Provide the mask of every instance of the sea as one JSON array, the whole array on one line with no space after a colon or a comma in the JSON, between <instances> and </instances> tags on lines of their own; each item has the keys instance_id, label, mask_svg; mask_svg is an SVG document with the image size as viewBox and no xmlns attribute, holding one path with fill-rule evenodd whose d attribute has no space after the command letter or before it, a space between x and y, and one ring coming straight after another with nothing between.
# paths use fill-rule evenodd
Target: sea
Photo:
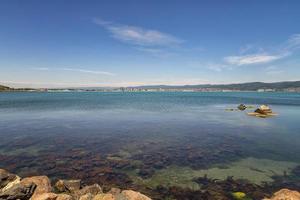
<instances>
[{"instance_id":1,"label":"sea","mask_svg":"<svg viewBox=\"0 0 300 200\"><path fill-rule=\"evenodd\" d=\"M300 166L300 93L260 92L1 92L0 97L0 168L25 176L45 174L54 180L61 178L65 179L78 178L87 184L96 182L106 187L135 188L148 188L155 190L158 186L171 187L190 188L195 191L202 187L195 180L200 177L206 177L212 179L225 180L229 177L248 181L253 184L260 185L267 183L272 184L279 177L293 176L297 179L300 175L294 173L295 169ZM268 105L277 116L262 118L247 115L263 104ZM242 112L236 108L240 104L245 104L248 108Z\"/></svg>"}]
</instances>

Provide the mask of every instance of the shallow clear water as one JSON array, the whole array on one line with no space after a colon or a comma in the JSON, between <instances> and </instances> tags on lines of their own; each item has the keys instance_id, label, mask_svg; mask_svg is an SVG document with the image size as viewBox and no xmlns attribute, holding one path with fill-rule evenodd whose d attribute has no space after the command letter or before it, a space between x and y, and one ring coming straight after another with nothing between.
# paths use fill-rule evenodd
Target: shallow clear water
<instances>
[{"instance_id":1,"label":"shallow clear water","mask_svg":"<svg viewBox=\"0 0 300 200\"><path fill-rule=\"evenodd\" d=\"M244 173L242 177L248 179L254 176L248 171L256 166L253 162L257 162L257 168L264 166L268 172L255 175L267 178L253 180L270 181L270 171L275 174L290 170L300 163L300 93L260 93L252 92L218 93L168 92L138 93L87 93L20 93L0 93L0 167L23 173L46 173L53 176L62 177L78 176L83 179L93 181L92 172L97 172L109 168L111 172L126 174L137 184L152 184L161 173L171 180L168 176L177 170L187 172L189 181L193 178L191 174L198 176L211 172L212 177L219 176L220 172L215 169L225 165L239 169ZM256 106L267 103L279 115L271 118L259 118L248 116L246 112L252 112L254 108L244 111L225 111L229 108L235 108L241 103ZM280 167L281 171L276 168L266 167L265 160L269 162L270 166L275 164ZM77 174L79 166L85 166L79 169L85 173ZM117 180L115 184L123 184L122 180ZM78 167L71 170L70 165ZM165 180L157 180L163 184ZM184 177L177 177L187 181ZM96 156L101 156L97 161ZM142 177L146 182L141 181ZM246 161L251 163L246 165ZM166 175L166 171L171 173Z\"/></svg>"}]
</instances>

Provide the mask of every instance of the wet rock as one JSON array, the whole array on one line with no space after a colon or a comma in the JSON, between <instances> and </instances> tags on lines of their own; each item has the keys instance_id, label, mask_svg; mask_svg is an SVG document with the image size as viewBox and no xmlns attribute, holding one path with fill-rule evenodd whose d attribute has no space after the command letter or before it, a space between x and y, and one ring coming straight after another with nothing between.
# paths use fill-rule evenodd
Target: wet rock
<instances>
[{"instance_id":1,"label":"wet rock","mask_svg":"<svg viewBox=\"0 0 300 200\"><path fill-rule=\"evenodd\" d=\"M271 114L272 112L272 111L269 107L265 105L262 105L253 112L266 115L268 114Z\"/></svg>"},{"instance_id":2,"label":"wet rock","mask_svg":"<svg viewBox=\"0 0 300 200\"><path fill-rule=\"evenodd\" d=\"M36 188L36 186L34 183L22 184L20 183L13 186L4 192L0 193L0 200L29 200L32 196Z\"/></svg>"},{"instance_id":3,"label":"wet rock","mask_svg":"<svg viewBox=\"0 0 300 200\"><path fill-rule=\"evenodd\" d=\"M41 194L46 193L50 193L51 191L52 190L50 181L48 177L46 176L35 176L31 177L25 178L21 180L20 184L24 185L34 183L36 186L36 188L33 195L32 196L32 200L35 200L38 195Z\"/></svg>"},{"instance_id":4,"label":"wet rock","mask_svg":"<svg viewBox=\"0 0 300 200\"><path fill-rule=\"evenodd\" d=\"M56 182L55 187L59 192L73 192L80 189L81 185L81 180L60 180Z\"/></svg>"},{"instance_id":5,"label":"wet rock","mask_svg":"<svg viewBox=\"0 0 300 200\"><path fill-rule=\"evenodd\" d=\"M300 200L300 193L297 191L295 191L287 189L282 189L280 190L273 195L270 199L263 199L266 200Z\"/></svg>"},{"instance_id":6,"label":"wet rock","mask_svg":"<svg viewBox=\"0 0 300 200\"><path fill-rule=\"evenodd\" d=\"M124 190L120 193L125 197L126 200L150 200L152 199L138 192L131 190Z\"/></svg>"},{"instance_id":7,"label":"wet rock","mask_svg":"<svg viewBox=\"0 0 300 200\"><path fill-rule=\"evenodd\" d=\"M3 169L0 169L0 191L4 188L10 183L14 182L16 179L20 179L21 178L17 178L19 177L15 175L10 173ZM10 187L5 188L7 189Z\"/></svg>"},{"instance_id":8,"label":"wet rock","mask_svg":"<svg viewBox=\"0 0 300 200\"><path fill-rule=\"evenodd\" d=\"M263 118L270 117L278 115L278 114L272 112L272 111L269 107L265 105L262 105L253 112L248 113L248 115L253 116L259 117Z\"/></svg>"},{"instance_id":9,"label":"wet rock","mask_svg":"<svg viewBox=\"0 0 300 200\"><path fill-rule=\"evenodd\" d=\"M258 109L264 112L265 113L272 113L272 111L269 106L265 105L261 105Z\"/></svg>"},{"instance_id":10,"label":"wet rock","mask_svg":"<svg viewBox=\"0 0 300 200\"><path fill-rule=\"evenodd\" d=\"M240 104L237 108L242 111L246 109L248 107L246 105L242 104Z\"/></svg>"}]
</instances>

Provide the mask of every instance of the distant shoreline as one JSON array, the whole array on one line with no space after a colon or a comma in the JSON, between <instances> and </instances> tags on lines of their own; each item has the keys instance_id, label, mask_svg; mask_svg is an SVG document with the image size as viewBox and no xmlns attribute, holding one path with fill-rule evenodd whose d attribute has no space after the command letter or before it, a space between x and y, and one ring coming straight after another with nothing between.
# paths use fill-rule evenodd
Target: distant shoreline
<instances>
[{"instance_id":1,"label":"distant shoreline","mask_svg":"<svg viewBox=\"0 0 300 200\"><path fill-rule=\"evenodd\" d=\"M113 90L109 91L100 91L102 90L93 91L87 90L83 91L73 90L68 91L62 90L64 91L57 90L53 90L43 91L36 89L38 90L30 90L32 91L24 90L12 90L0 91L0 93L175 93L179 92L186 93L242 93L240 92L247 93L300 93L300 91L243 91L245 90L241 91L179 91L181 90L175 91L117 91Z\"/></svg>"},{"instance_id":2,"label":"distant shoreline","mask_svg":"<svg viewBox=\"0 0 300 200\"><path fill-rule=\"evenodd\" d=\"M146 86L124 87L85 87L53 88L13 88L6 86L0 86L0 92L54 92L300 92L300 81L286 81L284 82L275 82L271 83L257 82L242 83L228 84L221 84L189 85L180 85L176 86L168 85L152 85Z\"/></svg>"}]
</instances>

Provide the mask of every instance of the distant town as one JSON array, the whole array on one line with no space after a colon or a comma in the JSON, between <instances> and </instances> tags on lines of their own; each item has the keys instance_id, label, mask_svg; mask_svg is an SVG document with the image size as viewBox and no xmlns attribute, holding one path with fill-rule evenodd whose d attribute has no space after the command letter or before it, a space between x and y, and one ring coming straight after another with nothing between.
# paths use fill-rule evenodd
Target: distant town
<instances>
[{"instance_id":1,"label":"distant town","mask_svg":"<svg viewBox=\"0 0 300 200\"><path fill-rule=\"evenodd\" d=\"M256 82L247 83L229 84L219 84L191 85L176 86L164 85L141 86L131 87L96 87L74 88L13 88L1 85L0 86L0 91L7 91L5 92L14 91L39 92L235 92L244 91L267 92L300 92L300 81L288 81L286 82L276 82L272 83Z\"/></svg>"}]
</instances>

